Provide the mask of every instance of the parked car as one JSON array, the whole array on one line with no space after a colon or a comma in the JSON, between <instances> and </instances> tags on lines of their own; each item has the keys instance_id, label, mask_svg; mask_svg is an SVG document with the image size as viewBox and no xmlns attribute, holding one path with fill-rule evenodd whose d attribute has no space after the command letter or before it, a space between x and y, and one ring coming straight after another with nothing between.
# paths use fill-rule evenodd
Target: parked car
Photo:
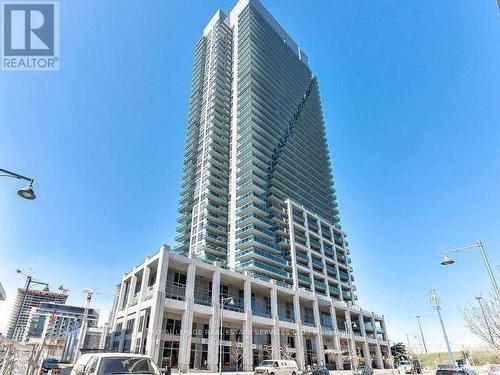
<instances>
[{"instance_id":1,"label":"parked car","mask_svg":"<svg viewBox=\"0 0 500 375\"><path fill-rule=\"evenodd\" d=\"M77 375L76 372L76 368L83 365L85 367L92 356L92 353L88 353L86 354L82 354L78 359L73 366L71 370L70 375Z\"/></svg>"},{"instance_id":2,"label":"parked car","mask_svg":"<svg viewBox=\"0 0 500 375\"><path fill-rule=\"evenodd\" d=\"M436 375L478 375L478 373L474 370L470 368L464 367L439 367L436 371Z\"/></svg>"},{"instance_id":3,"label":"parked car","mask_svg":"<svg viewBox=\"0 0 500 375\"><path fill-rule=\"evenodd\" d=\"M39 373L40 375L44 374L48 374L50 370L51 371L56 373L60 372L60 366L59 362L56 358L48 357L43 359L40 368Z\"/></svg>"},{"instance_id":4,"label":"parked car","mask_svg":"<svg viewBox=\"0 0 500 375\"><path fill-rule=\"evenodd\" d=\"M329 369L323 366L314 366L309 369L302 371L301 374L306 375L329 375Z\"/></svg>"},{"instance_id":5,"label":"parked car","mask_svg":"<svg viewBox=\"0 0 500 375\"><path fill-rule=\"evenodd\" d=\"M103 375L107 374L120 375L132 374L139 375L162 375L158 367L150 357L144 355L121 353L96 353L91 355L86 364L78 364L74 369L76 375Z\"/></svg>"},{"instance_id":6,"label":"parked car","mask_svg":"<svg viewBox=\"0 0 500 375\"><path fill-rule=\"evenodd\" d=\"M488 375L500 375L500 365L490 364L488 367Z\"/></svg>"},{"instance_id":7,"label":"parked car","mask_svg":"<svg viewBox=\"0 0 500 375\"><path fill-rule=\"evenodd\" d=\"M254 372L255 374L278 375L299 375L298 366L294 360L264 360L261 365L256 367Z\"/></svg>"},{"instance_id":8,"label":"parked car","mask_svg":"<svg viewBox=\"0 0 500 375\"><path fill-rule=\"evenodd\" d=\"M356 370L352 372L356 375L373 375L373 370L370 366L360 365L362 366L358 366Z\"/></svg>"},{"instance_id":9,"label":"parked car","mask_svg":"<svg viewBox=\"0 0 500 375\"><path fill-rule=\"evenodd\" d=\"M413 373L413 362L410 360L401 360L403 361L399 361L397 368L399 372L401 369L404 370L404 373L409 374Z\"/></svg>"}]
</instances>

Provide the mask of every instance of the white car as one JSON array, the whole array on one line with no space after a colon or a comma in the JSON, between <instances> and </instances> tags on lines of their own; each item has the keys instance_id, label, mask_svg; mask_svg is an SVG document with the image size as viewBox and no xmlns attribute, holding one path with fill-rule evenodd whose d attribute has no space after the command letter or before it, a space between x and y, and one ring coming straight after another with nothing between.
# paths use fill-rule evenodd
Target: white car
<instances>
[{"instance_id":1,"label":"white car","mask_svg":"<svg viewBox=\"0 0 500 375\"><path fill-rule=\"evenodd\" d=\"M406 361L400 361L397 368L399 372L400 371L404 371L404 373L409 374L411 374L413 369L413 365L412 361L404 360Z\"/></svg>"},{"instance_id":2,"label":"white car","mask_svg":"<svg viewBox=\"0 0 500 375\"><path fill-rule=\"evenodd\" d=\"M255 374L276 375L299 375L299 372L297 364L294 360L264 360L260 366L255 367Z\"/></svg>"},{"instance_id":3,"label":"white car","mask_svg":"<svg viewBox=\"0 0 500 375\"><path fill-rule=\"evenodd\" d=\"M82 354L76 362L71 370L70 375L76 375L76 368L77 368L83 365L85 367L93 354L89 353L86 354Z\"/></svg>"},{"instance_id":4,"label":"white car","mask_svg":"<svg viewBox=\"0 0 500 375\"><path fill-rule=\"evenodd\" d=\"M82 355L75 365L72 371L72 374L79 375L103 375L107 374L120 375L132 374L139 375L161 375L160 370L150 357L143 355L124 353L94 353ZM80 360L85 356L85 357L80 364Z\"/></svg>"}]
</instances>

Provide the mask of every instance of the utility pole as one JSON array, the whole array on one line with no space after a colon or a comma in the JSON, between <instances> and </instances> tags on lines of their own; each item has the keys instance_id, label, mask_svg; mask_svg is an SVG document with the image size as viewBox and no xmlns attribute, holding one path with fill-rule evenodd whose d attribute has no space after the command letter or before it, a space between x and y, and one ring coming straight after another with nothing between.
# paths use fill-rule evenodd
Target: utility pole
<instances>
[{"instance_id":1,"label":"utility pole","mask_svg":"<svg viewBox=\"0 0 500 375\"><path fill-rule=\"evenodd\" d=\"M82 292L86 293L86 303L85 307L78 339L78 349L76 355L76 360L80 357L83 347L88 324L87 322L89 309L93 294L94 294L94 290L90 289L84 289Z\"/></svg>"},{"instance_id":2,"label":"utility pole","mask_svg":"<svg viewBox=\"0 0 500 375\"><path fill-rule=\"evenodd\" d=\"M419 328L421 339L422 337L422 341L425 353L427 354L428 352L424 336L420 320L420 315L418 315L416 316Z\"/></svg>"},{"instance_id":3,"label":"utility pole","mask_svg":"<svg viewBox=\"0 0 500 375\"><path fill-rule=\"evenodd\" d=\"M440 298L436 290L435 289L431 289L429 293L430 297L430 302L433 307L437 312L443 333L448 352L449 360L452 366L456 368L455 360L449 341L444 324L441 314L441 310L440 303L441 303Z\"/></svg>"},{"instance_id":4,"label":"utility pole","mask_svg":"<svg viewBox=\"0 0 500 375\"><path fill-rule=\"evenodd\" d=\"M483 318L487 328L490 338L491 344L495 343L494 342L492 333L491 328L489 324L488 320L486 316L482 302L482 297L480 296L476 296L478 297L475 297L479 304L482 312Z\"/></svg>"}]
</instances>

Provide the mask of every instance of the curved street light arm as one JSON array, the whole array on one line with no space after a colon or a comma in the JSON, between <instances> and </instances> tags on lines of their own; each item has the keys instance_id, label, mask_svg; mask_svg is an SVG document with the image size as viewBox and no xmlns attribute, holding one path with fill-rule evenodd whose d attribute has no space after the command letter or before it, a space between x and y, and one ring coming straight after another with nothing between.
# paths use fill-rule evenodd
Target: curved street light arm
<instances>
[{"instance_id":1,"label":"curved street light arm","mask_svg":"<svg viewBox=\"0 0 500 375\"><path fill-rule=\"evenodd\" d=\"M492 284L495 293L500 299L500 289L497 282L496 278L494 274L488 257L485 250L484 246L480 240L479 240L473 245L466 246L445 251L444 252L445 257L448 254L455 252L464 252L470 249L477 249L479 252L486 268Z\"/></svg>"},{"instance_id":2,"label":"curved street light arm","mask_svg":"<svg viewBox=\"0 0 500 375\"><path fill-rule=\"evenodd\" d=\"M456 248L444 251L443 254L448 254L458 252L466 252L466 251L474 248L478 248L480 246L477 244L473 244L475 245L471 245L463 247Z\"/></svg>"},{"instance_id":3,"label":"curved street light arm","mask_svg":"<svg viewBox=\"0 0 500 375\"><path fill-rule=\"evenodd\" d=\"M0 168L0 172L3 173L5 173L5 175L0 175L0 177L10 177L14 178L21 179L28 181L32 183L34 180L33 178L27 177L10 171L3 169Z\"/></svg>"}]
</instances>

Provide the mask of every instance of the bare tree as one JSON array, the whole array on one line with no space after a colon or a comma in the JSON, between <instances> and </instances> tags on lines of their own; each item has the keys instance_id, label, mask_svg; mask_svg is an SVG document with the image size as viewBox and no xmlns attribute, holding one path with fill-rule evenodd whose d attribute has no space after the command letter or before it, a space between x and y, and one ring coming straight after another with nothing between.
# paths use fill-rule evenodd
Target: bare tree
<instances>
[{"instance_id":1,"label":"bare tree","mask_svg":"<svg viewBox=\"0 0 500 375\"><path fill-rule=\"evenodd\" d=\"M293 358L294 353L291 347L288 343L284 342L283 342L280 348L280 359L287 360L292 360Z\"/></svg>"},{"instance_id":2,"label":"bare tree","mask_svg":"<svg viewBox=\"0 0 500 375\"><path fill-rule=\"evenodd\" d=\"M497 295L492 293L488 299L484 298L478 298L479 306L471 304L462 311L466 324L470 331L486 343L496 352L500 352L500 299Z\"/></svg>"},{"instance_id":3,"label":"bare tree","mask_svg":"<svg viewBox=\"0 0 500 375\"><path fill-rule=\"evenodd\" d=\"M236 366L237 373L240 369L240 361L242 360L243 356L243 347L242 343L238 342L233 342L231 343L230 352L231 362L233 362Z\"/></svg>"}]
</instances>

